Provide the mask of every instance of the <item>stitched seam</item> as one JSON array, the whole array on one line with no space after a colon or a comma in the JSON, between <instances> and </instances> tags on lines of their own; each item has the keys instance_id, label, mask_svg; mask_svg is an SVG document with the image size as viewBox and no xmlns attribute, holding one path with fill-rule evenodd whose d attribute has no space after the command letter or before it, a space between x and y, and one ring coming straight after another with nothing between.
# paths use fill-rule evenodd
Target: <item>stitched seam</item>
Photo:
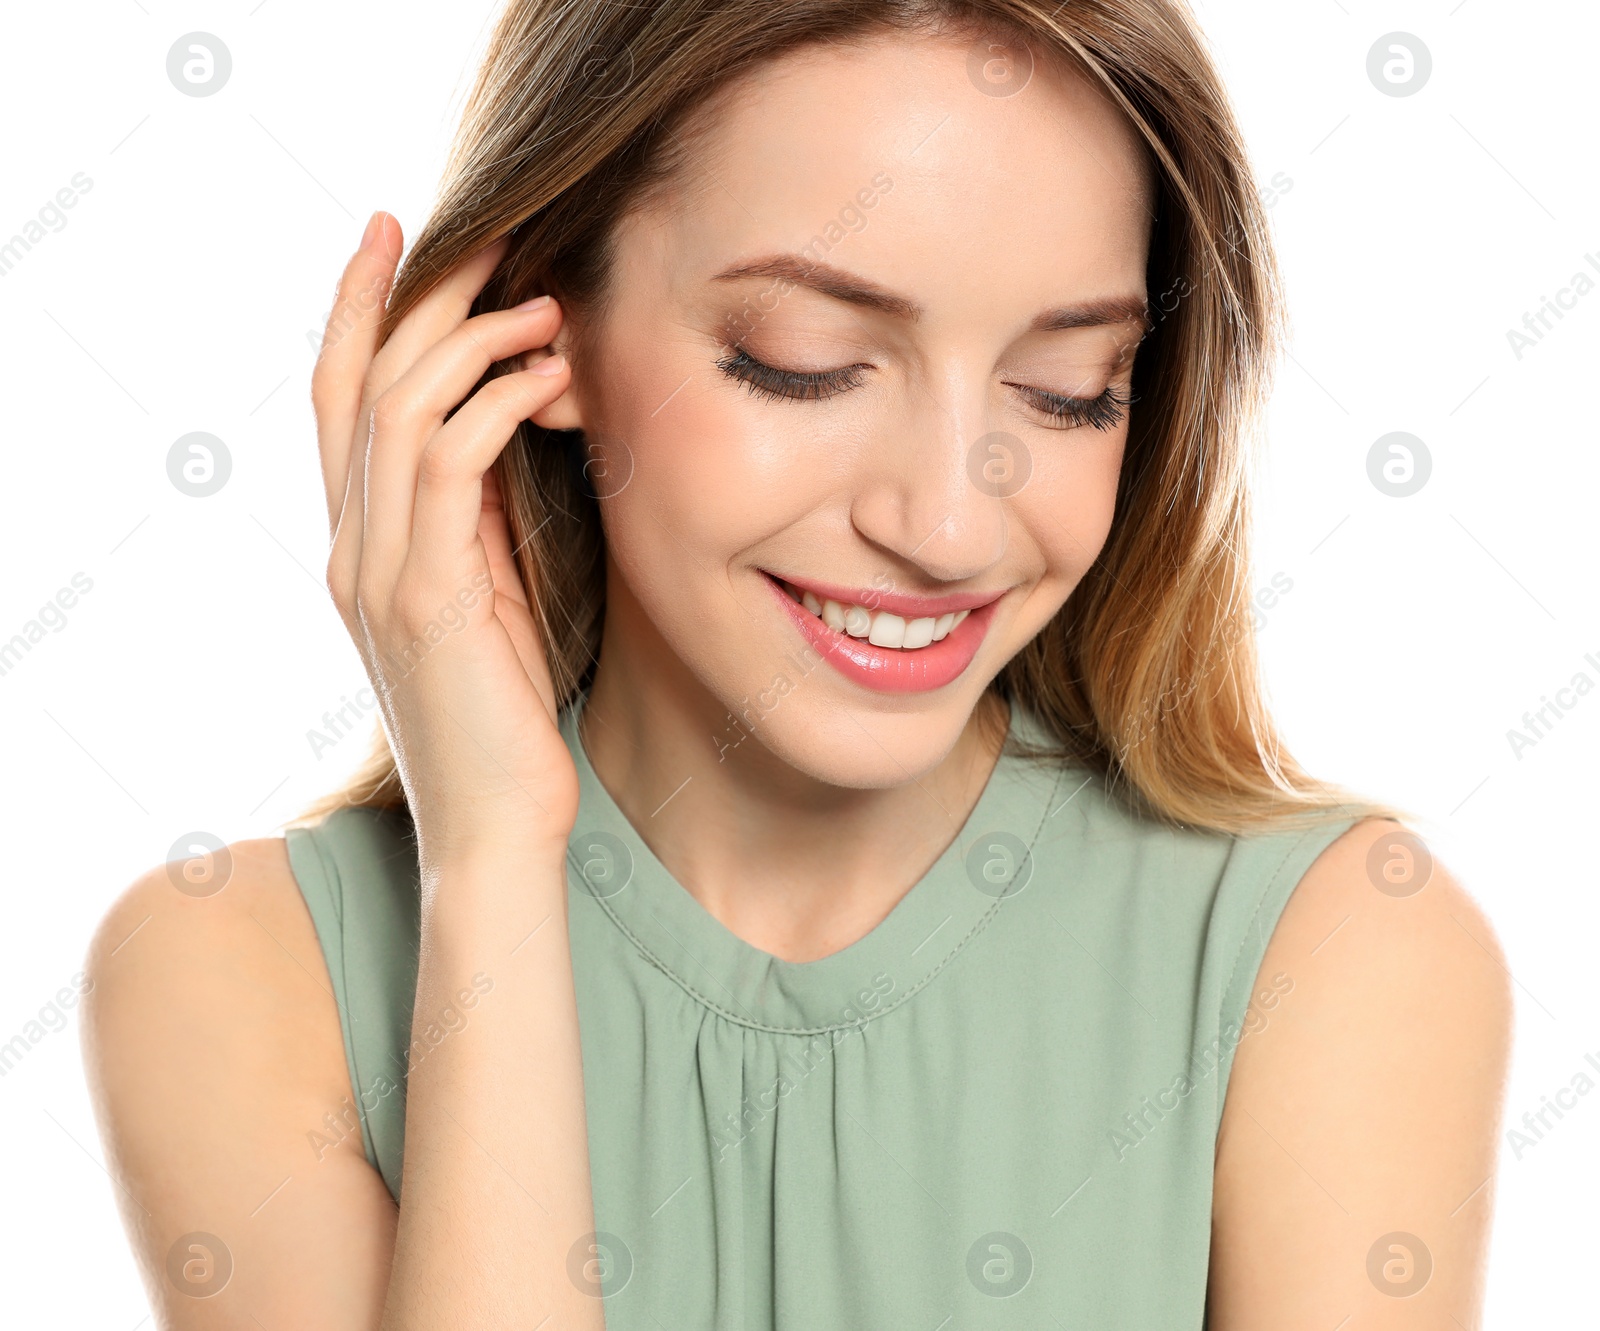
<instances>
[{"instance_id":1,"label":"stitched seam","mask_svg":"<svg viewBox=\"0 0 1600 1331\"><path fill-rule=\"evenodd\" d=\"M1257 899L1251 915L1251 920L1256 922L1262 905L1277 884L1285 866L1290 860L1306 843L1327 830L1325 826L1307 830L1286 850L1278 863L1267 877L1266 883ZM1247 934L1240 939L1223 994L1224 1000L1233 986L1248 938ZM1270 945L1270 936L1267 941Z\"/></svg>"},{"instance_id":2,"label":"stitched seam","mask_svg":"<svg viewBox=\"0 0 1600 1331\"><path fill-rule=\"evenodd\" d=\"M339 932L340 976L334 982L341 993L335 996L345 1043L347 1069L351 1077L358 1119L361 1126L364 1154L368 1162L375 1170L379 1169L373 1135L363 1101L361 1070L358 1064L354 1027L355 1017L351 1008L348 984L349 960L346 950L346 910L342 879L335 856L321 844L325 825L307 831L329 887L329 896L338 924Z\"/></svg>"},{"instance_id":3,"label":"stitched seam","mask_svg":"<svg viewBox=\"0 0 1600 1331\"><path fill-rule=\"evenodd\" d=\"M1286 864L1309 842L1326 831L1329 824L1307 830L1287 848L1276 866L1268 876L1249 918L1252 925L1259 926L1261 906L1278 884ZM1241 938L1225 984L1220 997L1222 1004L1226 1004L1230 998L1249 936L1247 931ZM1217 1118L1216 1131L1220 1133L1222 1110L1227 1087L1219 1080L1217 1102ZM1230 1081L1236 1048L1228 1057L1226 1080ZM1217 1029L1220 1036L1222 1028L1222 1010L1219 1004ZM1263 957L1271 942L1270 933L1263 943ZM1335 840L1342 832L1335 832Z\"/></svg>"},{"instance_id":4,"label":"stitched seam","mask_svg":"<svg viewBox=\"0 0 1600 1331\"><path fill-rule=\"evenodd\" d=\"M699 1003L729 1021L745 1028L769 1033L802 1036L813 1036L843 1029L857 1029L891 1013L934 980L942 971L993 918L1009 897L1000 895L994 902L930 972L890 1004L855 1022L843 1022L808 1028L789 1028L754 1021L732 1011L701 992L665 964L626 924L610 906L607 899L590 892L619 930L631 941L642 956ZM1044 806L1045 810L1027 844L1030 857L1047 818L1051 802L1060 786L1064 769L1057 772ZM577 859L569 847L567 860L577 870L580 881L584 881Z\"/></svg>"}]
</instances>

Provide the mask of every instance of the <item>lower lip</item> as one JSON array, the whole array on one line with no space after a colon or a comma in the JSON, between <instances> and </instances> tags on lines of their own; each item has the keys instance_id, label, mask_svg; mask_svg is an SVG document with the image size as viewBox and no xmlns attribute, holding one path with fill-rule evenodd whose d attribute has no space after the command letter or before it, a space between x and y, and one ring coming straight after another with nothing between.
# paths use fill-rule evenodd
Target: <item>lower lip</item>
<instances>
[{"instance_id":1,"label":"lower lip","mask_svg":"<svg viewBox=\"0 0 1600 1331\"><path fill-rule=\"evenodd\" d=\"M849 680L879 692L904 693L932 691L951 683L967 669L982 643L998 601L973 609L945 638L922 648L907 650L881 647L832 629L793 600L773 577L765 576L779 602L805 638L825 660Z\"/></svg>"}]
</instances>

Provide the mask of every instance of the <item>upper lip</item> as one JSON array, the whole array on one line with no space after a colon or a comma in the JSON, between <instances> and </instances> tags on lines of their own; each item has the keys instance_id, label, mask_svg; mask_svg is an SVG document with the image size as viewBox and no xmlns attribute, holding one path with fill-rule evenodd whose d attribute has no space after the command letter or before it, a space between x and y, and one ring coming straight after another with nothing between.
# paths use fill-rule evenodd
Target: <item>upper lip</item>
<instances>
[{"instance_id":1,"label":"upper lip","mask_svg":"<svg viewBox=\"0 0 1600 1331\"><path fill-rule=\"evenodd\" d=\"M852 588L788 574L771 573L768 575L803 591L810 591L820 600L832 600L843 606L858 605L873 611L885 611L907 619L932 618L988 605L1003 596L1005 589L999 591L955 593L939 596L924 596L878 588Z\"/></svg>"}]
</instances>

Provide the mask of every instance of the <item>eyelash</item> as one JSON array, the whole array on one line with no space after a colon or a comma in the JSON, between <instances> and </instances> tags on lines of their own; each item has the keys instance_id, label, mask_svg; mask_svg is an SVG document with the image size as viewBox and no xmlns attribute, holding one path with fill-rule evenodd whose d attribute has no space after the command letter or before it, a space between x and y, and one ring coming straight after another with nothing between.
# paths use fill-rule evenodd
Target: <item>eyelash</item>
<instances>
[{"instance_id":1,"label":"eyelash","mask_svg":"<svg viewBox=\"0 0 1600 1331\"><path fill-rule=\"evenodd\" d=\"M756 359L738 346L716 362L717 368L768 400L820 400L859 386L864 366L850 366L823 372L800 372L778 369ZM1105 432L1121 423L1125 411L1138 399L1111 386L1093 399L1075 398L1021 385L1010 385L1035 399L1036 410L1066 424L1048 427L1062 429L1086 425Z\"/></svg>"}]
</instances>

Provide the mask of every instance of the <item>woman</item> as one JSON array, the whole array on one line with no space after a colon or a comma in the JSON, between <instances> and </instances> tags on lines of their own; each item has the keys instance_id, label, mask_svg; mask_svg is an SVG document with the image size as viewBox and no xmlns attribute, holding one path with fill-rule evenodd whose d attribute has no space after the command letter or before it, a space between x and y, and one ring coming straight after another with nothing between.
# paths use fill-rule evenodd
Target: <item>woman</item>
<instances>
[{"instance_id":1,"label":"woman","mask_svg":"<svg viewBox=\"0 0 1600 1331\"><path fill-rule=\"evenodd\" d=\"M368 768L283 837L238 843L217 863L153 870L108 914L91 950L90 1064L127 1222L165 1324L176 1327L1217 1327L1475 1325L1511 1005L1493 934L1466 892L1386 810L1310 778L1279 744L1254 673L1244 443L1273 356L1279 311L1271 249L1235 122L1186 12L1171 0L586 4L509 6L490 46L437 209L397 277L399 226L379 213L346 269L312 385L332 536L328 586L370 673L385 732Z\"/></svg>"}]
</instances>

